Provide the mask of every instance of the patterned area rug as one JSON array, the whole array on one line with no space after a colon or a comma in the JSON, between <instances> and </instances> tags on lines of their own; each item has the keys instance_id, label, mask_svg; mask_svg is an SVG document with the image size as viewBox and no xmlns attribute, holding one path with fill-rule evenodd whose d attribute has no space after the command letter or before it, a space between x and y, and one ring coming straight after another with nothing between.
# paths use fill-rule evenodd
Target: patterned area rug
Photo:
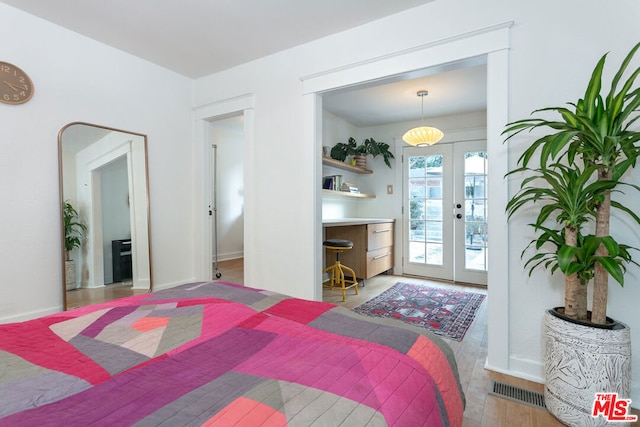
<instances>
[{"instance_id":1,"label":"patterned area rug","mask_svg":"<svg viewBox=\"0 0 640 427\"><path fill-rule=\"evenodd\" d=\"M381 294L353 309L355 312L374 317L383 317L399 319L409 324L428 329L434 333L454 340L461 341L476 315L478 309L486 295L482 294L399 282Z\"/></svg>"}]
</instances>

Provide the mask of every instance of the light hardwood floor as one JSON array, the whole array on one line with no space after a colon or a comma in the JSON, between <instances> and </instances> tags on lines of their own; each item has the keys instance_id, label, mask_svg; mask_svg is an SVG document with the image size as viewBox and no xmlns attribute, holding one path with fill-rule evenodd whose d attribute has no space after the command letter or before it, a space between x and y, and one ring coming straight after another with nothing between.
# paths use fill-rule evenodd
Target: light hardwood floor
<instances>
[{"instance_id":1,"label":"light hardwood floor","mask_svg":"<svg viewBox=\"0 0 640 427\"><path fill-rule=\"evenodd\" d=\"M93 289L83 288L71 290L66 292L66 302L68 310L92 304L97 304L114 299L149 292L146 290L134 290L131 284L110 284L101 288Z\"/></svg>"},{"instance_id":2,"label":"light hardwood floor","mask_svg":"<svg viewBox=\"0 0 640 427\"><path fill-rule=\"evenodd\" d=\"M461 384L466 397L466 406L463 427L509 427L517 425L519 427L553 427L564 426L545 410L535 408L488 394L489 383L491 379L542 393L543 385L486 370L484 366L487 354L487 298L478 311L476 318L461 342L445 339L454 351L458 366ZM487 293L486 288L436 281L431 281L413 277L388 275L380 275L365 281L365 287L359 287L359 295L352 289L347 292L347 300L342 303L340 290L323 289L323 301L338 304L351 309L381 293L399 281L467 290L472 292ZM72 291L79 305L101 302L105 300L132 294L131 288L113 288L92 293L87 290ZM218 270L222 275L220 281L244 284L243 259L218 262ZM258 283L252 286L260 287ZM634 409L633 414L639 414Z\"/></svg>"}]
</instances>

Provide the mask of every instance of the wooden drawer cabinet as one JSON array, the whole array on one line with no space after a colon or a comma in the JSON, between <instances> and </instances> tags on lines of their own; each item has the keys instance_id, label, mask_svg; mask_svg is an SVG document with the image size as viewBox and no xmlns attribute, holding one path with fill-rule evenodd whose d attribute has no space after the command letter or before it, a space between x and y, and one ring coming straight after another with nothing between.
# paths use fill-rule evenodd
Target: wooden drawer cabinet
<instances>
[{"instance_id":1,"label":"wooden drawer cabinet","mask_svg":"<svg viewBox=\"0 0 640 427\"><path fill-rule=\"evenodd\" d=\"M340 259L342 263L354 269L358 278L363 279L368 279L393 268L394 230L394 222L376 223L340 226L328 226L325 230L325 239L344 239L352 241L354 245L352 249L341 254ZM326 251L326 264L334 263L335 254Z\"/></svg>"},{"instance_id":2,"label":"wooden drawer cabinet","mask_svg":"<svg viewBox=\"0 0 640 427\"><path fill-rule=\"evenodd\" d=\"M384 272L393 268L393 256L392 247L388 247L366 252L367 253L366 274L364 278L368 279L369 278Z\"/></svg>"},{"instance_id":3,"label":"wooden drawer cabinet","mask_svg":"<svg viewBox=\"0 0 640 427\"><path fill-rule=\"evenodd\" d=\"M393 246L393 223L377 223L373 224L367 224L367 250L370 251Z\"/></svg>"}]
</instances>

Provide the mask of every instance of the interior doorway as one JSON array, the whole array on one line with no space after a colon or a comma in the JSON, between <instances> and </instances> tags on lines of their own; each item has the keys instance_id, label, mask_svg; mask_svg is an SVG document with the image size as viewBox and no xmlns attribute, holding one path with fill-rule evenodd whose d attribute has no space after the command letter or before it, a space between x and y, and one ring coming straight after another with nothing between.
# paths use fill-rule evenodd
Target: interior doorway
<instances>
[{"instance_id":1,"label":"interior doorway","mask_svg":"<svg viewBox=\"0 0 640 427\"><path fill-rule=\"evenodd\" d=\"M209 208L211 223L211 239L212 267L213 277L224 276L224 271L216 264L220 261L244 258L244 116L241 112L235 115L211 120L211 149L210 153L211 169L211 191Z\"/></svg>"},{"instance_id":2,"label":"interior doorway","mask_svg":"<svg viewBox=\"0 0 640 427\"><path fill-rule=\"evenodd\" d=\"M302 78L306 115L307 138L315 143L316 152L321 152L322 134L315 125L322 122L322 105L321 94L334 90L368 82L379 81L386 77L399 75L428 67L433 67L480 56L486 57L487 69L487 124L486 128L487 152L493 163L488 173L488 190L492 197L494 206L506 206L509 190L504 178L508 168L508 150L503 143L501 133L505 123L509 121L508 107L509 33L510 22L430 43L397 53ZM495 209L488 219L488 227L492 232L488 263L500 266L500 268L491 268L488 277L492 290L492 295L488 302L488 330L489 342L486 368L508 371L510 362L509 313L502 308L509 305L509 268L504 263L509 257L507 218L503 209ZM321 250L322 224L317 222L312 239L317 247L313 274L316 279L314 290L318 295L321 290L321 271L322 261ZM322 190L316 189L314 214L321 219ZM319 182L321 178L320 168L321 160L317 159L318 171L309 185Z\"/></svg>"}]
</instances>

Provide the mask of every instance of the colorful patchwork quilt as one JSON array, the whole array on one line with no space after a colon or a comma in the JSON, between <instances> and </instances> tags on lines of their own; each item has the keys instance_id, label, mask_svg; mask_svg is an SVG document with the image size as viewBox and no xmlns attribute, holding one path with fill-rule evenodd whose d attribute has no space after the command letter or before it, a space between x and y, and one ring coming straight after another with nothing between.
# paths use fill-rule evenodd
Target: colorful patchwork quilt
<instances>
[{"instance_id":1,"label":"colorful patchwork quilt","mask_svg":"<svg viewBox=\"0 0 640 427\"><path fill-rule=\"evenodd\" d=\"M395 321L365 317L331 304L301 300L270 292L222 282L188 284L165 290L111 301L23 322L0 325L0 426L203 426L461 426L464 402L453 354L445 342L431 333Z\"/></svg>"}]
</instances>

